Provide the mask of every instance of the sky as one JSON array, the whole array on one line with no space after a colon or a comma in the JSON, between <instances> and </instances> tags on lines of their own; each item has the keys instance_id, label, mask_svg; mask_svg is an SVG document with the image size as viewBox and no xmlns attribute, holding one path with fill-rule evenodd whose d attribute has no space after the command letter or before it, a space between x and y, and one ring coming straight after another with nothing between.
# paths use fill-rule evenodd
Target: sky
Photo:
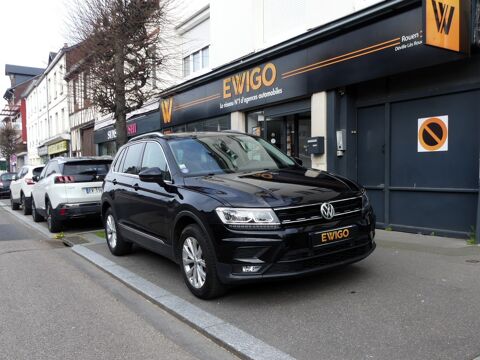
<instances>
[{"instance_id":1,"label":"sky","mask_svg":"<svg viewBox=\"0 0 480 360\"><path fill-rule=\"evenodd\" d=\"M70 0L8 0L0 2L0 94L0 107L4 108L5 102L2 96L10 85L9 77L5 75L5 64L11 64L46 68L48 60L48 54L52 51L57 52L63 45L68 37L66 21Z\"/></svg>"}]
</instances>

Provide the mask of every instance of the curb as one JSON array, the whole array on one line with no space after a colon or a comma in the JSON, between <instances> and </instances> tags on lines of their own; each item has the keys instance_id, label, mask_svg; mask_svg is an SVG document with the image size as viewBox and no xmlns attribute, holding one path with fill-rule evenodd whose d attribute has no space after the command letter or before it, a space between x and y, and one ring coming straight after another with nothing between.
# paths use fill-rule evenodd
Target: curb
<instances>
[{"instance_id":1,"label":"curb","mask_svg":"<svg viewBox=\"0 0 480 360\"><path fill-rule=\"evenodd\" d=\"M71 248L75 253L83 257L98 267L111 275L125 284L148 300L156 304L177 318L186 323L221 346L232 352L241 358L253 360L294 360L293 357L269 345L238 328L207 312L162 288L148 281L125 268L117 264L82 245L75 245Z\"/></svg>"}]
</instances>

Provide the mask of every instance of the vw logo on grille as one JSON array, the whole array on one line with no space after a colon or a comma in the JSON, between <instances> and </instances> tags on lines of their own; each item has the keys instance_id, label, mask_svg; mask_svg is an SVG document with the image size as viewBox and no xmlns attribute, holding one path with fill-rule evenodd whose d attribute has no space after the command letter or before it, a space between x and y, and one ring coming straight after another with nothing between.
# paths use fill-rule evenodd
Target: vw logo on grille
<instances>
[{"instance_id":1,"label":"vw logo on grille","mask_svg":"<svg viewBox=\"0 0 480 360\"><path fill-rule=\"evenodd\" d=\"M328 220L332 219L335 215L335 210L332 204L330 203L323 203L320 208L321 213L322 217Z\"/></svg>"}]
</instances>

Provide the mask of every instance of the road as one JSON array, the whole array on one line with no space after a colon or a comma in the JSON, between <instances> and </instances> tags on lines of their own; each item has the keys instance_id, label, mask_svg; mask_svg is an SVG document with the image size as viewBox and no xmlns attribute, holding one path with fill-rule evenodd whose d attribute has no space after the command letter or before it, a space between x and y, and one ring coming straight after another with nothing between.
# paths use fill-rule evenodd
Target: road
<instances>
[{"instance_id":1,"label":"road","mask_svg":"<svg viewBox=\"0 0 480 360\"><path fill-rule=\"evenodd\" d=\"M59 241L46 238L26 226L4 210L0 210L0 359L235 359L233 355L156 306L72 252Z\"/></svg>"}]
</instances>

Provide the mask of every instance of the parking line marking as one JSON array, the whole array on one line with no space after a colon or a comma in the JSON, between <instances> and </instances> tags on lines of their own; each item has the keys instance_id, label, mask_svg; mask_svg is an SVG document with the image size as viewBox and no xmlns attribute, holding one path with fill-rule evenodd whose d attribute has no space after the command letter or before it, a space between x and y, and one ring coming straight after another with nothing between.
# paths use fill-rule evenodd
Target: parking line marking
<instances>
[{"instance_id":1,"label":"parking line marking","mask_svg":"<svg viewBox=\"0 0 480 360\"><path fill-rule=\"evenodd\" d=\"M270 345L210 313L156 285L138 275L119 265L90 249L84 245L74 245L71 249L76 253L119 280L134 290L147 299L156 304L182 321L192 326L204 335L208 337L223 347L231 351L242 358L254 360L294 360L293 357Z\"/></svg>"}]
</instances>

